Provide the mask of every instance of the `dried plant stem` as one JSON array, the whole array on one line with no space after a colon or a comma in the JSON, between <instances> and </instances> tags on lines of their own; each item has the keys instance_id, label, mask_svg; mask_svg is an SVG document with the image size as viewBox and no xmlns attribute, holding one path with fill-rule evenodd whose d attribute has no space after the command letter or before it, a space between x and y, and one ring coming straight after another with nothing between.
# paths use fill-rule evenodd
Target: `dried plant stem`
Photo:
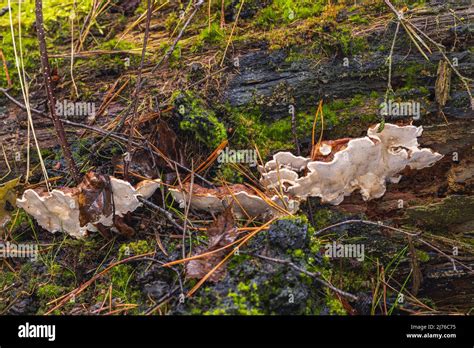
<instances>
[{"instance_id":1,"label":"dried plant stem","mask_svg":"<svg viewBox=\"0 0 474 348\"><path fill-rule=\"evenodd\" d=\"M43 73L45 89L49 105L49 109L60 144L65 158L68 164L69 169L73 179L78 185L80 181L80 177L66 138L66 134L64 130L63 124L55 112L55 99L51 84L51 75L47 52L43 19L42 0L36 0L35 3L37 36L39 44L40 55Z\"/></svg>"},{"instance_id":2,"label":"dried plant stem","mask_svg":"<svg viewBox=\"0 0 474 348\"><path fill-rule=\"evenodd\" d=\"M222 30L225 26L225 0L222 0L221 3L221 14L220 23L220 27Z\"/></svg>"},{"instance_id":3,"label":"dried plant stem","mask_svg":"<svg viewBox=\"0 0 474 348\"><path fill-rule=\"evenodd\" d=\"M208 27L210 31L211 27L211 21L212 23L211 16L211 10L212 0L208 0Z\"/></svg>"},{"instance_id":4,"label":"dried plant stem","mask_svg":"<svg viewBox=\"0 0 474 348\"><path fill-rule=\"evenodd\" d=\"M74 77L74 71L73 73L74 67L74 25L75 15L76 5L76 1L74 0L73 5L73 7L71 17L71 49L70 70L70 74L72 83L74 88L75 95L76 99L79 95L76 83Z\"/></svg>"},{"instance_id":5,"label":"dried plant stem","mask_svg":"<svg viewBox=\"0 0 474 348\"><path fill-rule=\"evenodd\" d=\"M31 136L32 134L35 145L46 185L48 192L50 189L48 178L48 174L45 166L34 127L32 116L31 107L29 101L29 90L28 84L26 81L26 76L23 59L21 24L21 1L18 5L18 24L19 52L20 54L18 55L15 39L13 24L11 1L8 0L8 8L13 49L17 71L22 93L23 99L25 103L25 109L27 113L28 122L27 145L27 165L25 178L25 182L28 183L29 176L30 156L30 144ZM0 89L2 92L6 93L4 89Z\"/></svg>"},{"instance_id":6,"label":"dried plant stem","mask_svg":"<svg viewBox=\"0 0 474 348\"><path fill-rule=\"evenodd\" d=\"M238 20L240 16L241 11L245 2L245 0L241 0L240 6L235 20L233 26L228 40L224 52L220 66L222 67L224 63L227 51L230 44L231 43L234 32L238 23Z\"/></svg>"},{"instance_id":7,"label":"dried plant stem","mask_svg":"<svg viewBox=\"0 0 474 348\"><path fill-rule=\"evenodd\" d=\"M400 26L400 21L398 21L397 24L392 43L389 55L387 59L388 70L388 74L387 89L385 95L384 101L387 102L388 100L388 96L393 90L391 82L392 78L392 67L393 55L396 42Z\"/></svg>"},{"instance_id":8,"label":"dried plant stem","mask_svg":"<svg viewBox=\"0 0 474 348\"><path fill-rule=\"evenodd\" d=\"M142 53L140 65L137 78L137 82L133 97L133 106L132 117L130 125L130 129L128 138L127 151L130 155L132 148L132 138L135 128L137 115L139 95L141 87L142 72L146 53L146 49L149 36L150 25L152 10L151 0L147 0L147 6L146 25L143 43ZM125 180L128 180L128 176L130 161L124 159L124 176Z\"/></svg>"},{"instance_id":9,"label":"dried plant stem","mask_svg":"<svg viewBox=\"0 0 474 348\"><path fill-rule=\"evenodd\" d=\"M467 78L462 75L456 68L451 61L447 56L445 52L445 47L431 38L425 33L420 29L413 24L399 11L391 4L390 0L384 0L386 4L397 17L399 21L402 25L412 41L423 56L428 60L429 59L420 46L420 43L430 54L432 53L428 45L423 41L422 37L424 38L434 46L438 49L443 58L458 77L461 81L465 88L470 98L471 106L474 111L474 99ZM417 31L419 34L418 36Z\"/></svg>"},{"instance_id":10,"label":"dried plant stem","mask_svg":"<svg viewBox=\"0 0 474 348\"><path fill-rule=\"evenodd\" d=\"M10 78L8 69L6 60L4 56L3 52L0 48L0 58L2 61L3 67L5 74L5 75L7 82L7 88L10 88L12 85Z\"/></svg>"},{"instance_id":11,"label":"dried plant stem","mask_svg":"<svg viewBox=\"0 0 474 348\"><path fill-rule=\"evenodd\" d=\"M169 58L173 52L185 31L189 25L192 19L195 15L204 2L204 0L198 0L196 4L194 6L194 10L188 18L178 35L171 46L165 54L158 62L153 68L151 71L152 74L160 67L163 62Z\"/></svg>"}]
</instances>

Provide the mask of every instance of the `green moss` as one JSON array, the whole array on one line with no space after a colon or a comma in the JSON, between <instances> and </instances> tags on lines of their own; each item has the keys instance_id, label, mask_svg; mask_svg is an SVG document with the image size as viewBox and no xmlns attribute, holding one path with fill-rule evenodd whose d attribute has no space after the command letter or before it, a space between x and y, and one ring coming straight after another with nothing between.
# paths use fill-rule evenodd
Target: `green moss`
<instances>
[{"instance_id":1,"label":"green moss","mask_svg":"<svg viewBox=\"0 0 474 348\"><path fill-rule=\"evenodd\" d=\"M374 90L370 93L369 97L370 95L370 98L375 99L379 98L380 94L376 91Z\"/></svg>"},{"instance_id":2,"label":"green moss","mask_svg":"<svg viewBox=\"0 0 474 348\"><path fill-rule=\"evenodd\" d=\"M286 57L285 60L286 64L287 63L299 62L303 60L308 60L317 61L317 59L321 57L320 56L308 50L302 50L298 48L297 50L293 49L290 49L290 51Z\"/></svg>"},{"instance_id":3,"label":"green moss","mask_svg":"<svg viewBox=\"0 0 474 348\"><path fill-rule=\"evenodd\" d=\"M8 71L10 79L13 85L12 87L14 92L20 91L20 84L14 82L18 80L18 76L15 61L15 56L13 46L13 42L11 37L10 30L5 28L5 31L0 36L1 43L0 47L4 55L6 61L9 68ZM24 35L22 38L23 64L27 72L36 71L39 63L39 54L36 36ZM0 62L0 87L7 87L7 81L5 72L3 68L3 63ZM20 57L20 45L17 37L16 40L17 53ZM0 25L0 30L4 30L3 29Z\"/></svg>"},{"instance_id":4,"label":"green moss","mask_svg":"<svg viewBox=\"0 0 474 348\"><path fill-rule=\"evenodd\" d=\"M202 30L191 47L191 52L195 52L202 49L204 47L209 47L209 45L215 45L224 42L225 34L218 23L215 22L211 24L211 26L206 28Z\"/></svg>"},{"instance_id":5,"label":"green moss","mask_svg":"<svg viewBox=\"0 0 474 348\"><path fill-rule=\"evenodd\" d=\"M262 110L266 105L271 104L275 96L260 98L256 96L255 106L244 108L233 108L229 106L225 107L226 116L231 122L234 132L229 140L232 145L244 148L252 148L256 144L263 159L276 151L294 150L294 146L291 115L285 116L276 120L270 120L264 117ZM366 123L374 122L377 118L377 111L375 94L370 96L359 94L350 99L339 99L323 104L324 130L337 131L331 135L342 137L346 135L345 128L357 115ZM296 115L296 137L302 141L310 139L317 106L300 111ZM316 130L315 134L320 135L322 123L320 119L316 125ZM354 112L353 108L364 108L364 113ZM367 112L366 105L373 106L373 112Z\"/></svg>"},{"instance_id":6,"label":"green moss","mask_svg":"<svg viewBox=\"0 0 474 348\"><path fill-rule=\"evenodd\" d=\"M250 283L240 282L237 286L235 291L229 291L226 298L219 300L220 304L216 307L203 313L205 315L225 315L229 314L236 315L262 315L264 314L259 307L260 305L260 298L258 294L258 288L256 283Z\"/></svg>"},{"instance_id":7,"label":"green moss","mask_svg":"<svg viewBox=\"0 0 474 348\"><path fill-rule=\"evenodd\" d=\"M11 272L7 271L9 272L1 272L0 275L0 289L2 289L7 286L12 284L15 281L16 277L15 273Z\"/></svg>"},{"instance_id":8,"label":"green moss","mask_svg":"<svg viewBox=\"0 0 474 348\"><path fill-rule=\"evenodd\" d=\"M62 21L67 22L72 12L74 0L43 0L43 12L44 22L46 29L51 29L50 27ZM22 1L21 6L21 20L22 26L26 29L31 28L35 22L35 5L34 1ZM92 0L82 0L76 3L76 16L82 16L90 11ZM19 8L18 1L11 1L12 7L12 17L14 26L18 28L18 10ZM10 23L8 13L0 18L0 27L9 27Z\"/></svg>"},{"instance_id":9,"label":"green moss","mask_svg":"<svg viewBox=\"0 0 474 348\"><path fill-rule=\"evenodd\" d=\"M424 251L420 250L417 250L416 253L417 258L422 262L428 262L430 259L430 257L428 253Z\"/></svg>"},{"instance_id":10,"label":"green moss","mask_svg":"<svg viewBox=\"0 0 474 348\"><path fill-rule=\"evenodd\" d=\"M341 26L329 34L334 38L335 44L329 40L326 42L322 42L327 50L334 52L335 50L347 56L355 55L365 51L368 49L368 43L365 37L361 36L353 36L352 31L350 26L341 27Z\"/></svg>"},{"instance_id":11,"label":"green moss","mask_svg":"<svg viewBox=\"0 0 474 348\"><path fill-rule=\"evenodd\" d=\"M300 249L297 249L293 251L293 256L296 258L303 258L305 255L304 251Z\"/></svg>"},{"instance_id":12,"label":"green moss","mask_svg":"<svg viewBox=\"0 0 474 348\"><path fill-rule=\"evenodd\" d=\"M228 182L235 183L243 183L243 175L232 166L226 163L223 164L221 164L217 172L217 177L222 179Z\"/></svg>"},{"instance_id":13,"label":"green moss","mask_svg":"<svg viewBox=\"0 0 474 348\"><path fill-rule=\"evenodd\" d=\"M169 65L172 68L178 68L181 59L182 47L180 43L177 43L170 55L168 59ZM164 56L162 55L167 54L168 50L171 48L171 44L167 42L163 42L160 46L159 52L157 60L161 58L158 57Z\"/></svg>"},{"instance_id":14,"label":"green moss","mask_svg":"<svg viewBox=\"0 0 474 348\"><path fill-rule=\"evenodd\" d=\"M238 254L240 255L235 255L232 257L227 265L227 269L230 271L234 270L235 269L250 259L250 256L242 254Z\"/></svg>"},{"instance_id":15,"label":"green moss","mask_svg":"<svg viewBox=\"0 0 474 348\"><path fill-rule=\"evenodd\" d=\"M108 41L101 43L98 47L105 50L120 50L127 51L136 48L132 43L124 40L119 40L115 38Z\"/></svg>"},{"instance_id":16,"label":"green moss","mask_svg":"<svg viewBox=\"0 0 474 348\"><path fill-rule=\"evenodd\" d=\"M122 264L114 267L111 271L111 278L113 293L113 297L119 298L127 303L135 304L140 302L142 298L142 295L140 291L132 281L135 271L135 267L129 264ZM120 246L118 253L119 260L125 259L131 256L138 255L150 252L154 250L148 241L144 240L140 240L128 243L127 243ZM138 314L138 309L133 309L129 312L133 314Z\"/></svg>"},{"instance_id":17,"label":"green moss","mask_svg":"<svg viewBox=\"0 0 474 348\"><path fill-rule=\"evenodd\" d=\"M53 276L55 276L61 274L62 270L62 266L58 264L53 262L53 263L49 265L49 274Z\"/></svg>"},{"instance_id":18,"label":"green moss","mask_svg":"<svg viewBox=\"0 0 474 348\"><path fill-rule=\"evenodd\" d=\"M255 143L263 160L272 153L284 150L290 150L294 149L291 120L291 116L287 116L281 119L274 121L270 121L264 120L261 112L256 108L234 108L236 109L228 108L229 115L234 131L233 135L229 140L231 144L238 147L245 148L253 148ZM297 114L297 134L300 139L305 138L311 135L312 124L314 119L314 114L301 112ZM330 126L338 123L336 114L326 107L326 112L329 118L327 122Z\"/></svg>"},{"instance_id":19,"label":"green moss","mask_svg":"<svg viewBox=\"0 0 474 348\"><path fill-rule=\"evenodd\" d=\"M333 215L332 211L329 209L319 209L315 211L313 211L313 215L314 225L316 229L321 229L325 227L331 223L331 218L332 220Z\"/></svg>"},{"instance_id":20,"label":"green moss","mask_svg":"<svg viewBox=\"0 0 474 348\"><path fill-rule=\"evenodd\" d=\"M134 291L131 287L129 290L129 284L132 278L134 272L134 268L129 265L122 264L117 266L113 268L111 275L111 279L113 287L113 295L118 298L129 303L136 303L140 297L140 293L138 291Z\"/></svg>"},{"instance_id":21,"label":"green moss","mask_svg":"<svg viewBox=\"0 0 474 348\"><path fill-rule=\"evenodd\" d=\"M38 297L42 300L46 301L47 302L57 298L66 292L66 288L63 287L55 284L46 284L38 288L37 293Z\"/></svg>"},{"instance_id":22,"label":"green moss","mask_svg":"<svg viewBox=\"0 0 474 348\"><path fill-rule=\"evenodd\" d=\"M93 72L90 77L117 75L121 73L125 70L125 61L121 55L117 54L103 54L98 56L91 60L79 60L74 64L78 70ZM80 83L81 81L78 82L78 87L81 91L82 98L86 99L91 97L96 91L87 88L88 86L84 83ZM132 54L130 64L136 64L138 57Z\"/></svg>"},{"instance_id":23,"label":"green moss","mask_svg":"<svg viewBox=\"0 0 474 348\"><path fill-rule=\"evenodd\" d=\"M368 24L369 22L369 20L367 18L363 17L359 14L355 14L350 16L349 15L349 20L351 23L358 24Z\"/></svg>"},{"instance_id":24,"label":"green moss","mask_svg":"<svg viewBox=\"0 0 474 348\"><path fill-rule=\"evenodd\" d=\"M351 107L362 106L364 102L365 98L366 97L360 94L356 94L351 100L349 103L349 107Z\"/></svg>"},{"instance_id":25,"label":"green moss","mask_svg":"<svg viewBox=\"0 0 474 348\"><path fill-rule=\"evenodd\" d=\"M175 108L182 118L179 125L182 130L190 134L200 142L206 145L211 149L215 149L219 145L227 138L227 134L225 126L219 121L214 112L206 107L203 101L189 91L185 92L178 92L174 94L173 99Z\"/></svg>"},{"instance_id":26,"label":"green moss","mask_svg":"<svg viewBox=\"0 0 474 348\"><path fill-rule=\"evenodd\" d=\"M79 261L84 261L88 259L92 253L99 249L99 246L97 241L93 239L76 239L68 238L63 243L63 248L69 248L75 250L79 250Z\"/></svg>"},{"instance_id":27,"label":"green moss","mask_svg":"<svg viewBox=\"0 0 474 348\"><path fill-rule=\"evenodd\" d=\"M418 63L414 62L414 63L407 64L403 66L403 70L405 74L405 84L402 89L405 90L409 90L414 88L417 87L418 83L417 82L422 75L422 72L425 67L423 64Z\"/></svg>"},{"instance_id":28,"label":"green moss","mask_svg":"<svg viewBox=\"0 0 474 348\"><path fill-rule=\"evenodd\" d=\"M136 255L139 255L151 252L154 250L153 246L146 240L139 240L133 242L122 244L119 249L118 256L119 260L121 260L128 257Z\"/></svg>"},{"instance_id":29,"label":"green moss","mask_svg":"<svg viewBox=\"0 0 474 348\"><path fill-rule=\"evenodd\" d=\"M340 300L333 295L328 293L326 297L326 306L328 307L330 314L337 315L346 315L347 313L342 304Z\"/></svg>"},{"instance_id":30,"label":"green moss","mask_svg":"<svg viewBox=\"0 0 474 348\"><path fill-rule=\"evenodd\" d=\"M256 24L261 27L267 29L273 28L273 27L290 23L294 21L308 18L320 14L324 7L324 2L317 0L274 0L271 5L262 9L256 17Z\"/></svg>"}]
</instances>

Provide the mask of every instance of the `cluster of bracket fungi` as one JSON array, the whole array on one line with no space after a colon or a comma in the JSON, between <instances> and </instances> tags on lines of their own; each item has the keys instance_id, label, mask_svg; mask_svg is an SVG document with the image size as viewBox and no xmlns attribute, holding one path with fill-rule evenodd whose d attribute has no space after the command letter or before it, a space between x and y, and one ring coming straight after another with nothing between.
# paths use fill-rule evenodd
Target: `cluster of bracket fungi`
<instances>
[{"instance_id":1,"label":"cluster of bracket fungi","mask_svg":"<svg viewBox=\"0 0 474 348\"><path fill-rule=\"evenodd\" d=\"M417 138L421 136L423 129L412 125L400 126L392 124L385 124L382 130L376 125L368 129L367 136L359 138L322 141L310 157L296 156L289 152L279 152L274 155L272 160L258 167L261 177L260 182L264 190L260 191L251 187L239 184L210 188L206 188L194 183L191 192L189 183L168 190L183 209L188 203L193 210L210 212L216 214L221 212L231 203L237 218L248 218L259 217L263 219L297 212L301 202L310 197L319 197L321 202L336 205L341 203L345 197L358 189L364 200L376 199L384 195L387 182L398 183L401 178L400 173L407 167L416 170L432 166L444 156L427 148L420 148ZM123 180L89 172L77 187L56 189L46 192L30 189L25 191L22 197L17 200L17 205L33 216L42 227L51 232L63 231L74 237L81 238L92 232L110 229L127 230L127 226L121 221L124 215L137 209L141 204L139 197L148 198L162 185L159 179L143 181L134 186Z\"/></svg>"}]
</instances>

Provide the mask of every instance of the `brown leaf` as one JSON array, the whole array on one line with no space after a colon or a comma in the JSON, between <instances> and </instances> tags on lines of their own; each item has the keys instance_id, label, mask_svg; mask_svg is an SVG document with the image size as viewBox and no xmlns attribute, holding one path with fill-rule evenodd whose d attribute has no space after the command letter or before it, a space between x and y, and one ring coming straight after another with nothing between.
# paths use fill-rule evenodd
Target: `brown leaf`
<instances>
[{"instance_id":1,"label":"brown leaf","mask_svg":"<svg viewBox=\"0 0 474 348\"><path fill-rule=\"evenodd\" d=\"M207 248L203 247L196 248L194 255L197 255L212 251L223 247L235 241L238 235L238 233L235 222L231 204L224 211L208 228L207 232L209 239ZM203 257L198 259L189 261L186 266L186 274L188 278L202 278L214 268L228 253L232 251L232 247ZM223 278L225 274L224 264L214 272L209 278L210 281L216 282Z\"/></svg>"},{"instance_id":2,"label":"brown leaf","mask_svg":"<svg viewBox=\"0 0 474 348\"><path fill-rule=\"evenodd\" d=\"M179 140L175 132L169 127L167 123L162 120L159 120L154 130L153 139L153 143L158 150L166 157L182 165L186 165L184 159L183 150L183 146ZM165 167L167 166L174 170L174 165L170 166L166 160L159 158L156 163L160 166Z\"/></svg>"},{"instance_id":3,"label":"brown leaf","mask_svg":"<svg viewBox=\"0 0 474 348\"><path fill-rule=\"evenodd\" d=\"M160 176L160 172L164 170L170 172L175 173L175 169L174 164L170 161L174 161L186 166L183 153L183 147L176 134L164 121L160 120L150 133L149 138L152 145L151 148L157 152L162 154L164 156L153 155L151 151L144 149L138 149L132 153L131 170L139 173L147 177L155 177Z\"/></svg>"},{"instance_id":4,"label":"brown leaf","mask_svg":"<svg viewBox=\"0 0 474 348\"><path fill-rule=\"evenodd\" d=\"M112 191L109 177L102 175L96 174L92 171L86 174L82 182L78 185L79 191L78 195L79 209L79 215L80 225L83 226L90 222L97 221L102 216L110 216L113 212Z\"/></svg>"}]
</instances>

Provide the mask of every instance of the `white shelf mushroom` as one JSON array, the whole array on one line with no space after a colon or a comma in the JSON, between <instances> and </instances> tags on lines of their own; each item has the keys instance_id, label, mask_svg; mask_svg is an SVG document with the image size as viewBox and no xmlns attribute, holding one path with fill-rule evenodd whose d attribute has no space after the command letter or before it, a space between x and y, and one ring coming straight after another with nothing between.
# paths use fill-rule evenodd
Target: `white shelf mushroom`
<instances>
[{"instance_id":1,"label":"white shelf mushroom","mask_svg":"<svg viewBox=\"0 0 474 348\"><path fill-rule=\"evenodd\" d=\"M89 221L85 224L81 226L80 219L80 209L79 196L82 190L86 190L85 180L96 175L90 171L86 176L83 182L76 188L55 189L50 192L39 192L29 189L24 192L21 198L17 199L17 206L24 209L27 213L34 217L40 226L52 233L63 231L76 238L84 238L88 233L97 231L96 225L100 224L106 227L113 227L114 223L113 219L114 215L122 217L127 213L132 212L138 208L141 204L137 197L142 196L147 199L160 185L160 181L154 180L146 180L139 183L136 188L126 181L110 177L111 196L113 200L113 209L109 215L98 207L98 215L93 221Z\"/></svg>"},{"instance_id":2,"label":"white shelf mushroom","mask_svg":"<svg viewBox=\"0 0 474 348\"><path fill-rule=\"evenodd\" d=\"M299 209L299 203L285 195L274 195L265 200L256 193L251 193L249 189L244 189L242 185L229 186L227 190L220 190L206 189L194 184L193 189L193 194L189 195L189 185L185 190L173 189L169 190L173 197L183 209L188 204L195 210L207 211L213 214L221 213L227 205L232 204L234 213L237 218L245 218L259 216L266 218L281 215L286 211L294 214Z\"/></svg>"},{"instance_id":3,"label":"white shelf mushroom","mask_svg":"<svg viewBox=\"0 0 474 348\"><path fill-rule=\"evenodd\" d=\"M426 148L420 149L417 138L422 135L423 127L407 126L399 126L391 124L385 124L383 131L377 134L378 125L368 129L368 136L349 140L343 149L335 153L332 160L328 162L320 161L309 161L306 166L307 174L299 175L295 171L291 174L287 172L287 166L275 169L263 175L265 179L261 181L269 188L285 185L288 193L303 200L309 197L320 197L323 203L340 204L344 197L359 189L364 200L379 198L385 193L387 180L395 184L402 178L399 174L404 168L419 169L431 166L442 158L442 155ZM332 148L323 144L319 151L325 156L331 155ZM274 167L272 161L270 166Z\"/></svg>"},{"instance_id":4,"label":"white shelf mushroom","mask_svg":"<svg viewBox=\"0 0 474 348\"><path fill-rule=\"evenodd\" d=\"M426 148L420 148L417 138L422 135L422 127L386 124L381 132L377 132L379 125L369 128L366 137L322 142L314 159L294 155L289 152L281 152L274 155L272 160L258 168L262 176L260 181L266 192L259 192L240 184L210 189L194 184L191 194L189 182L182 188L172 188L168 190L183 209L188 203L192 209L210 212L214 214L222 212L228 204L232 204L237 218L260 217L266 218L297 212L301 201L311 197L320 197L322 202L336 205L353 192L359 190L364 200L379 198L386 192L386 181L398 183L401 177L399 173L406 168L419 169L429 167L441 159L442 155ZM114 215L120 217L137 209L141 205L138 196L149 198L162 183L158 180L146 180L133 187L130 183L110 176L110 191L106 193L113 198L113 211L106 205L107 198L93 200L97 207L82 225L80 221L84 219L78 198L87 187L98 183L100 188L101 178L90 172L77 188L54 190L49 193L41 193L34 190L27 190L16 204L35 218L41 226L51 232L64 231L75 237L82 238L90 231L95 231L98 224L108 227L114 228Z\"/></svg>"}]
</instances>

